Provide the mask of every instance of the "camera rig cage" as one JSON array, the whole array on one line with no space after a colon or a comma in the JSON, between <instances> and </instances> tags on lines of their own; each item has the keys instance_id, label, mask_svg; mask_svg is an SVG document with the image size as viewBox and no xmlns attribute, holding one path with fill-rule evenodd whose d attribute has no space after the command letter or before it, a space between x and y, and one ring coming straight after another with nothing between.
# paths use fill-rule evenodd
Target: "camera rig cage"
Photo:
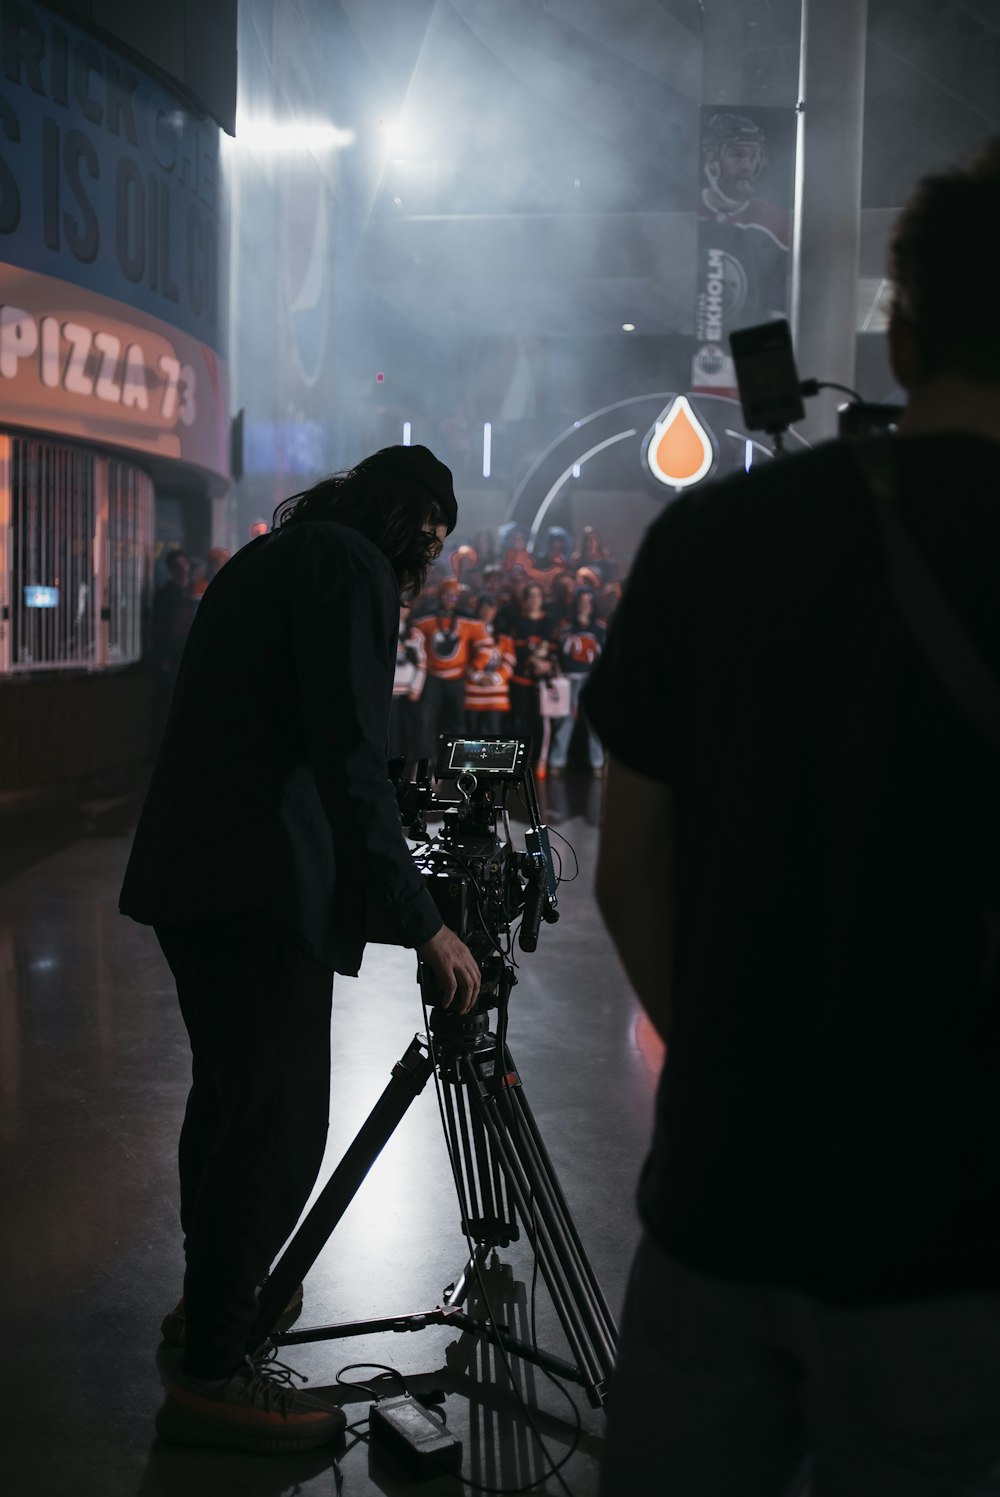
<instances>
[{"instance_id":1,"label":"camera rig cage","mask_svg":"<svg viewBox=\"0 0 1000 1497\"><path fill-rule=\"evenodd\" d=\"M502 737L462 738L445 736L441 737L432 777L428 760L421 760L415 781L402 782L402 760L389 763L401 816L410 839L425 844L415 858L444 921L468 944L483 974L479 1008L501 1006L511 978L509 959L513 928L520 917L518 943L523 952L535 951L542 919L551 924L558 920L557 880L548 830L541 820L527 741ZM508 809L509 794L519 787L529 822L522 851L513 846ZM430 836L425 815L432 810L443 813L440 832ZM458 801L434 789L435 778L439 786L454 785Z\"/></svg>"}]
</instances>

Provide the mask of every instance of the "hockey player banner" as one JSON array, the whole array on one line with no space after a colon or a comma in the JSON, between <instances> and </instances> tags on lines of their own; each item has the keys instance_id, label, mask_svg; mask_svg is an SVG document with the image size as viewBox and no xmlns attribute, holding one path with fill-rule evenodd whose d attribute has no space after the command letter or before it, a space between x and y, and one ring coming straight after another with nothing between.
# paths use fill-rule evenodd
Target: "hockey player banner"
<instances>
[{"instance_id":1,"label":"hockey player banner","mask_svg":"<svg viewBox=\"0 0 1000 1497\"><path fill-rule=\"evenodd\" d=\"M691 392L736 396L738 391L727 337L732 331L788 315L791 213L794 187L795 114L792 110L752 106L729 109L711 105L701 109L698 263Z\"/></svg>"}]
</instances>

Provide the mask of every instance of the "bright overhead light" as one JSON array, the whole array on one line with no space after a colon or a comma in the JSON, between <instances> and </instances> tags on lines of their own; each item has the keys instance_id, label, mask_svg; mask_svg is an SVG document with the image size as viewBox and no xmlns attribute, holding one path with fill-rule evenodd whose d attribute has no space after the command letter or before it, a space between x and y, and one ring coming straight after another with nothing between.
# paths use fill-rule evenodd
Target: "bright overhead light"
<instances>
[{"instance_id":1,"label":"bright overhead light","mask_svg":"<svg viewBox=\"0 0 1000 1497\"><path fill-rule=\"evenodd\" d=\"M628 333L634 332L636 329L636 324L629 322L622 323L622 330Z\"/></svg>"},{"instance_id":2,"label":"bright overhead light","mask_svg":"<svg viewBox=\"0 0 1000 1497\"><path fill-rule=\"evenodd\" d=\"M237 144L261 153L272 154L321 151L343 147L352 144L355 138L353 131L335 126L332 122L319 120L295 120L282 122L259 120L248 120L237 123Z\"/></svg>"},{"instance_id":3,"label":"bright overhead light","mask_svg":"<svg viewBox=\"0 0 1000 1497\"><path fill-rule=\"evenodd\" d=\"M379 117L378 124L380 139L387 154L392 156L397 164L404 163L410 157L421 154L422 144L410 121L397 118Z\"/></svg>"}]
</instances>

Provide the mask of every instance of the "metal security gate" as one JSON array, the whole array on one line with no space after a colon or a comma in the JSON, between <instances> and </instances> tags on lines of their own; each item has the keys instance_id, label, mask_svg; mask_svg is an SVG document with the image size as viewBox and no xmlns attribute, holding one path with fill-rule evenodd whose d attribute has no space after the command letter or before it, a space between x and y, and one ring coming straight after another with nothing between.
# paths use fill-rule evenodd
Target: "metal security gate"
<instances>
[{"instance_id":1,"label":"metal security gate","mask_svg":"<svg viewBox=\"0 0 1000 1497\"><path fill-rule=\"evenodd\" d=\"M105 581L106 609L105 657L108 664L139 660L143 644L143 627L147 608L151 606L152 573L154 546L154 495L152 482L146 474L128 463L115 459L102 459L98 466L98 491L103 500L101 513L107 516L103 531L104 553L100 563Z\"/></svg>"},{"instance_id":2,"label":"metal security gate","mask_svg":"<svg viewBox=\"0 0 1000 1497\"><path fill-rule=\"evenodd\" d=\"M154 492L150 477L132 464L65 445L18 437L0 437L0 672L32 672L73 668L93 669L140 659L144 610L148 604L152 571Z\"/></svg>"}]
</instances>

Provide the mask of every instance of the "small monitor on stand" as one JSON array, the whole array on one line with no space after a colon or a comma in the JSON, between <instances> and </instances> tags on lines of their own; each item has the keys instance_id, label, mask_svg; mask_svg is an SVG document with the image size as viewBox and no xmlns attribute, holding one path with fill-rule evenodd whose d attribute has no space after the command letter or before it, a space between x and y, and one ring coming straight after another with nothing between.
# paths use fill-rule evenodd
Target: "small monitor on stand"
<instances>
[{"instance_id":1,"label":"small monitor on stand","mask_svg":"<svg viewBox=\"0 0 1000 1497\"><path fill-rule=\"evenodd\" d=\"M803 418L805 413L788 321L780 319L768 323L732 332L730 342L745 425L748 431L763 431L773 437L776 451L782 451L782 436L791 424Z\"/></svg>"}]
</instances>

